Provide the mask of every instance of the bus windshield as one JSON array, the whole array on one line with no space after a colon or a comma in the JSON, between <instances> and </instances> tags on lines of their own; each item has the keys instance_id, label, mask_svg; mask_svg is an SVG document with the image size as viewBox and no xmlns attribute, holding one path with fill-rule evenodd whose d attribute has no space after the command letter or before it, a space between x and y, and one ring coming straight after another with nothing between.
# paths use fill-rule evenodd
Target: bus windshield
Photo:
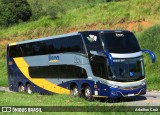
<instances>
[{"instance_id":1,"label":"bus windshield","mask_svg":"<svg viewBox=\"0 0 160 115\"><path fill-rule=\"evenodd\" d=\"M136 38L133 33L129 32L120 33L119 31L119 33L113 32L115 33L111 32L107 33L109 32L105 33L101 33L100 36L104 44L104 49L109 52L112 53L131 53L138 52L140 51L140 47L137 40L136 39Z\"/></svg>"},{"instance_id":2,"label":"bus windshield","mask_svg":"<svg viewBox=\"0 0 160 115\"><path fill-rule=\"evenodd\" d=\"M124 82L135 81L140 80L144 78L144 68L142 59L134 60L136 59L132 60L130 60L132 59L123 61L119 60L114 60L114 61L113 65L109 66L108 79L110 80Z\"/></svg>"}]
</instances>

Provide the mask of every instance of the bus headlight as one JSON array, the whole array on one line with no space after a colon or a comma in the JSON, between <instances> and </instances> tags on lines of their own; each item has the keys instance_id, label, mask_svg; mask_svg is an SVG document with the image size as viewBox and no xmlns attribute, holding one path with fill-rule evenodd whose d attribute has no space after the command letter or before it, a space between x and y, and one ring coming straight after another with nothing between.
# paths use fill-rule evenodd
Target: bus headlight
<instances>
[{"instance_id":1,"label":"bus headlight","mask_svg":"<svg viewBox=\"0 0 160 115\"><path fill-rule=\"evenodd\" d=\"M112 88L119 88L119 86L113 82L109 82L99 81L102 83L107 85Z\"/></svg>"},{"instance_id":2,"label":"bus headlight","mask_svg":"<svg viewBox=\"0 0 160 115\"><path fill-rule=\"evenodd\" d=\"M116 85L111 85L111 87L116 88L120 87Z\"/></svg>"},{"instance_id":3,"label":"bus headlight","mask_svg":"<svg viewBox=\"0 0 160 115\"><path fill-rule=\"evenodd\" d=\"M142 87L143 86L146 85L146 81L145 80L141 82Z\"/></svg>"},{"instance_id":4,"label":"bus headlight","mask_svg":"<svg viewBox=\"0 0 160 115\"><path fill-rule=\"evenodd\" d=\"M113 88L119 88L119 86L113 84L109 84L107 85Z\"/></svg>"}]
</instances>

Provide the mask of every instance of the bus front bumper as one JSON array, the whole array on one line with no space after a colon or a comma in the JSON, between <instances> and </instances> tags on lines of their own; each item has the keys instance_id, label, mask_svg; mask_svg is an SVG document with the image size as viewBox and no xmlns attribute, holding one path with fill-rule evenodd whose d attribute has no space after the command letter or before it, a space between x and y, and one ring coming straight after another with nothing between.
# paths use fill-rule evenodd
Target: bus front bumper
<instances>
[{"instance_id":1,"label":"bus front bumper","mask_svg":"<svg viewBox=\"0 0 160 115\"><path fill-rule=\"evenodd\" d=\"M110 93L108 97L111 98L126 97L130 97L135 96L142 95L146 94L146 85L142 86L136 89L131 88L129 89L123 89L110 87Z\"/></svg>"}]
</instances>

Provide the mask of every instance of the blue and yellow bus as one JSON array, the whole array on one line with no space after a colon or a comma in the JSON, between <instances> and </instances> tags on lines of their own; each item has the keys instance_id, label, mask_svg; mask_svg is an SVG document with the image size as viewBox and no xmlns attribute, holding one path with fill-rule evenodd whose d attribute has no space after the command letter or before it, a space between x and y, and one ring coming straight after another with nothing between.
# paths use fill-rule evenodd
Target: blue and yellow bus
<instances>
[{"instance_id":1,"label":"blue and yellow bus","mask_svg":"<svg viewBox=\"0 0 160 115\"><path fill-rule=\"evenodd\" d=\"M110 98L126 97L146 94L146 89L145 70L143 61L143 57L142 53L145 52L151 55L153 64L155 61L155 57L154 53L149 50L142 50L139 45L138 41L132 32L124 30L100 30L96 31L84 31L49 37L19 42L8 44L7 49L7 60L8 74L9 90L17 92L25 92L29 93L37 92L45 94L51 94L55 93L62 94L70 94L74 96L84 96L87 100L91 100L93 97Z\"/></svg>"}]
</instances>

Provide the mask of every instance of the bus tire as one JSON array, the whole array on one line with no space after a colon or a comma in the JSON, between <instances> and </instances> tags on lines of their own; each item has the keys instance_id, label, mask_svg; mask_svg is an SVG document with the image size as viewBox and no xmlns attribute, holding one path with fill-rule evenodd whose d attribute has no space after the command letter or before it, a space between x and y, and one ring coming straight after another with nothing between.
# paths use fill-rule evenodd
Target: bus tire
<instances>
[{"instance_id":1,"label":"bus tire","mask_svg":"<svg viewBox=\"0 0 160 115\"><path fill-rule=\"evenodd\" d=\"M25 92L25 88L23 84L20 84L18 87L18 92Z\"/></svg>"},{"instance_id":2,"label":"bus tire","mask_svg":"<svg viewBox=\"0 0 160 115\"><path fill-rule=\"evenodd\" d=\"M32 94L32 89L30 84L27 84L26 89L26 90L28 94Z\"/></svg>"},{"instance_id":3,"label":"bus tire","mask_svg":"<svg viewBox=\"0 0 160 115\"><path fill-rule=\"evenodd\" d=\"M93 97L92 99L92 91L90 87L90 86L87 85L84 90L84 96L86 100L91 101L92 101Z\"/></svg>"},{"instance_id":4,"label":"bus tire","mask_svg":"<svg viewBox=\"0 0 160 115\"><path fill-rule=\"evenodd\" d=\"M71 95L75 97L78 97L79 95L78 87L76 86L74 86L70 91Z\"/></svg>"}]
</instances>

